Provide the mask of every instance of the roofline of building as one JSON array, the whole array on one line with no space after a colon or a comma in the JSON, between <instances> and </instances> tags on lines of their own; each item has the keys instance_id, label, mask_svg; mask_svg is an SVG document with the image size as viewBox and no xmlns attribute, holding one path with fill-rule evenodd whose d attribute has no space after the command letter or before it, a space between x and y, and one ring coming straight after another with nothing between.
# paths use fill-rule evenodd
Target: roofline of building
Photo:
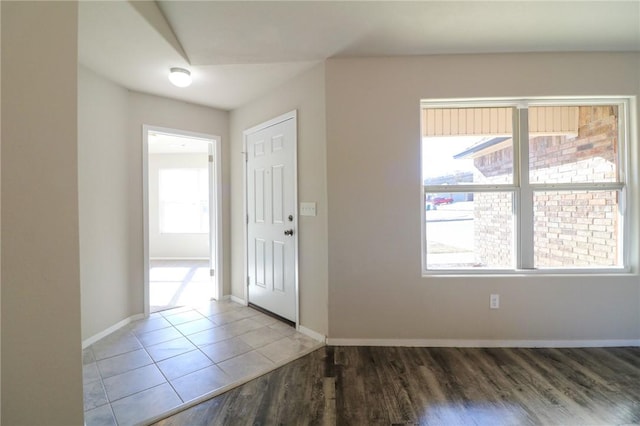
<instances>
[{"instance_id":1,"label":"roofline of building","mask_svg":"<svg viewBox=\"0 0 640 426\"><path fill-rule=\"evenodd\" d=\"M467 157L478 152L486 149L493 146L505 141L511 137L497 137L489 140L480 144L474 146L460 153L453 156L454 159L462 159Z\"/></svg>"}]
</instances>

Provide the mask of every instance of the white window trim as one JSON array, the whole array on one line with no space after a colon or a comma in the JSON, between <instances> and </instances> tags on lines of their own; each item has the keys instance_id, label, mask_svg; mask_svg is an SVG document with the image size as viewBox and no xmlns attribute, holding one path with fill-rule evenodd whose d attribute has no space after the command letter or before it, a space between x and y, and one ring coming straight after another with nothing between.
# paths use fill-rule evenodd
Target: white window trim
<instances>
[{"instance_id":1,"label":"white window trim","mask_svg":"<svg viewBox=\"0 0 640 426\"><path fill-rule=\"evenodd\" d=\"M430 108L510 107L516 110L525 110L524 114L528 115L528 108L533 106L600 105L619 105L617 182L557 184L529 184L528 161L521 160L528 157L528 143L522 145L519 140L528 140L528 116L521 117L521 111L513 115L513 184L463 185L448 186L446 192L510 192L514 194L513 207L516 213L530 207L529 211L533 211L532 195L535 191L548 190L552 191L567 190L619 190L621 195L619 203L619 217L618 226L623 228L619 233L619 249L621 266L612 267L548 268L534 268L533 220L523 221L523 214L514 214L514 256L516 256L516 267L511 269L468 268L446 269L427 269L425 192L443 192L443 186L422 184L420 193L421 207L421 260L423 277L448 276L525 276L534 275L557 276L587 276L598 275L605 276L636 275L632 272L637 265L631 264L630 253L630 223L635 219L630 216L630 204L628 200L628 187L631 181L630 168L629 147L633 122L630 115L633 97L629 96L604 96L600 97L571 97L495 98L458 100L450 99L421 100L420 109ZM423 155L422 134L420 140L420 159ZM529 206L524 206L522 197L531 201ZM521 197L523 192L530 192L531 196ZM529 236L527 241L522 241L525 234ZM422 181L422 164L420 176Z\"/></svg>"}]
</instances>

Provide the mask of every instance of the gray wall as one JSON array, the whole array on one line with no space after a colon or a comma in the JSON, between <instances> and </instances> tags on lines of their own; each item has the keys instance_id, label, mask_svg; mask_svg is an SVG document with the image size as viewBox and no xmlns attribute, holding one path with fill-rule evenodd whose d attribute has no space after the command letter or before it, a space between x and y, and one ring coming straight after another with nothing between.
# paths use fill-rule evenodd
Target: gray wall
<instances>
[{"instance_id":1,"label":"gray wall","mask_svg":"<svg viewBox=\"0 0 640 426\"><path fill-rule=\"evenodd\" d=\"M443 276L421 277L420 99L528 96L639 95L639 54L515 54L510 55L466 55L400 58L332 59L326 65L327 96L327 157L329 208L329 336L334 339L366 339L389 343L399 339L536 340L599 340L640 338L639 280L636 274L608 276ZM638 197L630 208L634 219L629 221L633 264L638 265ZM638 163L637 130L632 137L633 176L630 188L633 194L638 194ZM489 310L490 293L501 294L501 309Z\"/></svg>"},{"instance_id":2,"label":"gray wall","mask_svg":"<svg viewBox=\"0 0 640 426\"><path fill-rule=\"evenodd\" d=\"M2 102L2 252L2 423L6 425L83 425L80 276L78 235L77 120L77 2L2 2Z\"/></svg>"},{"instance_id":3,"label":"gray wall","mask_svg":"<svg viewBox=\"0 0 640 426\"><path fill-rule=\"evenodd\" d=\"M83 338L89 337L141 311L131 303L129 295L131 284L128 279L131 259L134 255L129 244L129 217L131 210L128 197L130 176L128 159L132 144L128 137L128 90L108 81L82 66L78 68L78 173L80 234L80 271L82 290L82 320Z\"/></svg>"},{"instance_id":4,"label":"gray wall","mask_svg":"<svg viewBox=\"0 0 640 426\"><path fill-rule=\"evenodd\" d=\"M298 143L297 147L298 169L298 202L315 201L317 205L317 217L298 217L299 256L300 324L325 336L328 330L327 319L327 228L325 108L324 65L319 65L245 106L233 111L231 115L231 133L232 141L231 158L232 180L232 217L241 219L232 221L232 295L245 299L244 266L245 243L243 232L243 192L243 131L294 109L298 109Z\"/></svg>"}]
</instances>

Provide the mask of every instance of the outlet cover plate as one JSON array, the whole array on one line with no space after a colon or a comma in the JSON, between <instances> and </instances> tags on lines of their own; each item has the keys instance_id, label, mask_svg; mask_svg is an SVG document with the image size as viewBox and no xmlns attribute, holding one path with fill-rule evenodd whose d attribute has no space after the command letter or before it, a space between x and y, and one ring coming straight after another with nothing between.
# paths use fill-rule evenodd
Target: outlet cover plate
<instances>
[{"instance_id":1,"label":"outlet cover plate","mask_svg":"<svg viewBox=\"0 0 640 426\"><path fill-rule=\"evenodd\" d=\"M499 294L491 294L490 299L490 309L499 309L500 305L500 298Z\"/></svg>"}]
</instances>

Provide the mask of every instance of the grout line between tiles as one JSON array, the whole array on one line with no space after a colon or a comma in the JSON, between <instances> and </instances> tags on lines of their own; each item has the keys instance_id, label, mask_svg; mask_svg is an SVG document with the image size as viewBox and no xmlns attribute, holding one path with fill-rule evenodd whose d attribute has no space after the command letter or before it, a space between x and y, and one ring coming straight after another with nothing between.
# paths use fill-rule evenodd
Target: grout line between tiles
<instances>
[{"instance_id":1,"label":"grout line between tiles","mask_svg":"<svg viewBox=\"0 0 640 426\"><path fill-rule=\"evenodd\" d=\"M169 379L161 369L156 365L156 366L165 379L166 381L178 397L181 402L183 403L185 402L182 398Z\"/></svg>"},{"instance_id":2,"label":"grout line between tiles","mask_svg":"<svg viewBox=\"0 0 640 426\"><path fill-rule=\"evenodd\" d=\"M136 351L140 349L139 348L99 360L94 358L104 392L107 399L107 403L114 419L119 426L124 426L119 423L115 415L112 404L120 400L163 385L167 383L183 403L169 411L159 415L150 419L144 420L137 424L146 425L167 417L206 400L216 396L272 371L294 360L306 355L325 345L322 344L315 344L279 362L275 362L265 355L261 354L258 350L263 347L292 336L283 334L278 330L271 327L275 324L263 324L252 318L260 314L257 313L227 322L224 324L218 324L210 317L234 310L251 309L246 307L232 308L210 316L204 315L195 308L185 309L180 312L176 312L176 314L193 310L199 314L204 318L210 319L215 325L213 328L201 331L210 330L248 319L252 320L260 324L259 328L247 330L233 336L214 342L201 345L197 344L189 338L189 335L182 333L173 323L169 322L171 326L149 331L151 332L169 328L174 328L181 337L149 345L145 345L138 337L130 327L129 330L130 333L140 345L150 359L152 363L147 365L154 365L156 369L160 372L165 382L150 387L133 393L124 397L111 401L108 396L100 368L97 366L97 362ZM189 342L203 355L212 362L212 364L175 378L173 380L177 379L213 366L220 368L225 374L229 374L219 366L219 364L253 351L260 354L273 363L264 370L263 370L238 380L193 399L185 402L174 386L172 382L159 367L158 363L184 354L178 354L157 362L151 355L147 349L150 347L181 338L185 338ZM201 348L212 345L239 337L263 327L269 328L278 334L278 338L272 342L269 342L257 348L247 344L250 348L249 350L217 362L210 358ZM135 368L119 374L124 374L137 369ZM191 321L179 324L186 324ZM162 318L166 319L163 314ZM138 368L147 367L143 366Z\"/></svg>"},{"instance_id":3,"label":"grout line between tiles","mask_svg":"<svg viewBox=\"0 0 640 426\"><path fill-rule=\"evenodd\" d=\"M139 423L134 426L146 426L152 424L200 403L215 397L255 379L271 372L291 362L325 346L324 344L318 342L318 344L310 347L293 356L287 358L282 361L275 363L266 370L245 377L239 380L186 402L182 405L164 413L152 418Z\"/></svg>"}]
</instances>

